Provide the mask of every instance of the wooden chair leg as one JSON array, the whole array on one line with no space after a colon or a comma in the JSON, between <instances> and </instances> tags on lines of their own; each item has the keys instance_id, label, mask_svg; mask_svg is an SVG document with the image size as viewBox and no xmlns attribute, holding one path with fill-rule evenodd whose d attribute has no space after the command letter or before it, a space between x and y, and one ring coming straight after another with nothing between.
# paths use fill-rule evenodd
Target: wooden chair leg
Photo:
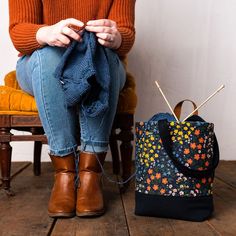
<instances>
[{"instance_id":1,"label":"wooden chair leg","mask_svg":"<svg viewBox=\"0 0 236 236\"><path fill-rule=\"evenodd\" d=\"M35 176L39 176L41 173L41 158L42 146L42 142L39 141L35 141L34 144L34 159L33 168L34 174ZM30 131L32 134L33 135L37 134L41 134L40 130L36 128L31 128Z\"/></svg>"},{"instance_id":2,"label":"wooden chair leg","mask_svg":"<svg viewBox=\"0 0 236 236\"><path fill-rule=\"evenodd\" d=\"M2 183L2 187L5 191L8 196L12 196L15 194L11 191L10 187L11 173L11 162L12 148L10 144L10 135L11 137L10 129L8 128L0 128L0 134L1 138L0 147L0 161L1 167Z\"/></svg>"},{"instance_id":3,"label":"wooden chair leg","mask_svg":"<svg viewBox=\"0 0 236 236\"><path fill-rule=\"evenodd\" d=\"M117 142L116 137L115 129L112 129L112 130L109 143L110 144L110 148L112 157L113 170L113 174L114 174L118 175L120 172L120 164L119 153L118 146Z\"/></svg>"},{"instance_id":4,"label":"wooden chair leg","mask_svg":"<svg viewBox=\"0 0 236 236\"><path fill-rule=\"evenodd\" d=\"M124 181L129 178L131 174L132 158L133 147L131 143L131 139L130 141L123 141L121 144L120 149L121 153L122 171L122 178Z\"/></svg>"},{"instance_id":5,"label":"wooden chair leg","mask_svg":"<svg viewBox=\"0 0 236 236\"><path fill-rule=\"evenodd\" d=\"M34 144L34 154L33 171L35 176L39 176L41 173L41 156L42 146L42 142L40 141L35 141ZM39 129L35 128L31 128L30 130L32 134L32 135L37 134L42 134L42 133Z\"/></svg>"},{"instance_id":6,"label":"wooden chair leg","mask_svg":"<svg viewBox=\"0 0 236 236\"><path fill-rule=\"evenodd\" d=\"M35 141L34 144L34 156L33 171L35 176L39 176L41 173L41 154L42 146L42 142L38 141Z\"/></svg>"}]
</instances>

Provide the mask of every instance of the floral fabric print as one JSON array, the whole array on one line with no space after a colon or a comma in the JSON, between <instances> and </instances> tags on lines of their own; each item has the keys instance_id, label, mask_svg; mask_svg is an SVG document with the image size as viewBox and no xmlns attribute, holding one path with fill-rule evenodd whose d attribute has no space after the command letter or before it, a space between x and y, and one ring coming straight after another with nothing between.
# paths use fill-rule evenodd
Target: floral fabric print
<instances>
[{"instance_id":1,"label":"floral fabric print","mask_svg":"<svg viewBox=\"0 0 236 236\"><path fill-rule=\"evenodd\" d=\"M159 133L157 122L141 122L136 124L136 167L137 171L136 180L136 191L148 194L154 194L170 196L204 196L212 194L213 177L198 179L184 176L174 165L172 161L168 156L162 144ZM213 129L213 124L205 122L183 122L179 123L173 122L169 122L169 128L171 137L173 144L173 154L182 164L191 169L198 170L205 170L211 165L213 157L214 134Z\"/></svg>"}]
</instances>

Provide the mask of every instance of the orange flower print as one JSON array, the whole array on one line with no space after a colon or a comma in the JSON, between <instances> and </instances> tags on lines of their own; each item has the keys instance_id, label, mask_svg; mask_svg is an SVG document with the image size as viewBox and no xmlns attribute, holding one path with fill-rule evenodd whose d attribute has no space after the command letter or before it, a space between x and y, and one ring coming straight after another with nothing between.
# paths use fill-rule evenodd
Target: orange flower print
<instances>
[{"instance_id":1,"label":"orange flower print","mask_svg":"<svg viewBox=\"0 0 236 236\"><path fill-rule=\"evenodd\" d=\"M194 157L195 160L199 160L200 159L200 155L199 154L195 154Z\"/></svg>"},{"instance_id":2,"label":"orange flower print","mask_svg":"<svg viewBox=\"0 0 236 236\"><path fill-rule=\"evenodd\" d=\"M150 179L151 177L151 180L154 180L155 177L153 176L155 175L151 175Z\"/></svg>"},{"instance_id":3,"label":"orange flower print","mask_svg":"<svg viewBox=\"0 0 236 236\"><path fill-rule=\"evenodd\" d=\"M200 144L198 144L197 147L197 149L202 149L202 145Z\"/></svg>"},{"instance_id":4,"label":"orange flower print","mask_svg":"<svg viewBox=\"0 0 236 236\"><path fill-rule=\"evenodd\" d=\"M160 192L162 194L166 193L165 192L165 189L161 189Z\"/></svg>"},{"instance_id":5,"label":"orange flower print","mask_svg":"<svg viewBox=\"0 0 236 236\"><path fill-rule=\"evenodd\" d=\"M187 162L190 166L191 165L193 161L191 160L193 159L188 159Z\"/></svg>"},{"instance_id":6,"label":"orange flower print","mask_svg":"<svg viewBox=\"0 0 236 236\"><path fill-rule=\"evenodd\" d=\"M151 189L151 187L149 186L147 186L147 190L150 191Z\"/></svg>"},{"instance_id":7,"label":"orange flower print","mask_svg":"<svg viewBox=\"0 0 236 236\"><path fill-rule=\"evenodd\" d=\"M163 178L162 181L163 184L167 184L168 182L167 178Z\"/></svg>"},{"instance_id":8,"label":"orange flower print","mask_svg":"<svg viewBox=\"0 0 236 236\"><path fill-rule=\"evenodd\" d=\"M198 190L201 186L198 182L196 185L196 188L198 188Z\"/></svg>"},{"instance_id":9,"label":"orange flower print","mask_svg":"<svg viewBox=\"0 0 236 236\"><path fill-rule=\"evenodd\" d=\"M143 133L141 129L139 132L139 135L143 135L141 134Z\"/></svg>"},{"instance_id":10,"label":"orange flower print","mask_svg":"<svg viewBox=\"0 0 236 236\"><path fill-rule=\"evenodd\" d=\"M146 180L147 184L150 184L151 180L149 178Z\"/></svg>"},{"instance_id":11,"label":"orange flower print","mask_svg":"<svg viewBox=\"0 0 236 236\"><path fill-rule=\"evenodd\" d=\"M153 170L151 169L150 170L149 168L148 173L150 176L153 172Z\"/></svg>"},{"instance_id":12,"label":"orange flower print","mask_svg":"<svg viewBox=\"0 0 236 236\"><path fill-rule=\"evenodd\" d=\"M162 140L160 138L159 143L162 143Z\"/></svg>"},{"instance_id":13,"label":"orange flower print","mask_svg":"<svg viewBox=\"0 0 236 236\"><path fill-rule=\"evenodd\" d=\"M202 181L203 184L205 184L207 180L205 179L207 178L203 178Z\"/></svg>"},{"instance_id":14,"label":"orange flower print","mask_svg":"<svg viewBox=\"0 0 236 236\"><path fill-rule=\"evenodd\" d=\"M194 149L196 148L196 143L191 143L190 146L193 150Z\"/></svg>"},{"instance_id":15,"label":"orange flower print","mask_svg":"<svg viewBox=\"0 0 236 236\"><path fill-rule=\"evenodd\" d=\"M198 136L200 134L200 130L195 130L194 134Z\"/></svg>"},{"instance_id":16,"label":"orange flower print","mask_svg":"<svg viewBox=\"0 0 236 236\"><path fill-rule=\"evenodd\" d=\"M206 158L206 154L202 154L201 156L201 160L202 158L203 160Z\"/></svg>"},{"instance_id":17,"label":"orange flower print","mask_svg":"<svg viewBox=\"0 0 236 236\"><path fill-rule=\"evenodd\" d=\"M158 190L159 186L158 188L158 185L154 185L153 188L155 191Z\"/></svg>"},{"instance_id":18,"label":"orange flower print","mask_svg":"<svg viewBox=\"0 0 236 236\"><path fill-rule=\"evenodd\" d=\"M190 153L190 150L188 149L184 149L184 154L186 154L186 155Z\"/></svg>"},{"instance_id":19,"label":"orange flower print","mask_svg":"<svg viewBox=\"0 0 236 236\"><path fill-rule=\"evenodd\" d=\"M204 143L204 139L201 137L200 139L199 137L199 142L202 143Z\"/></svg>"},{"instance_id":20,"label":"orange flower print","mask_svg":"<svg viewBox=\"0 0 236 236\"><path fill-rule=\"evenodd\" d=\"M160 173L156 173L156 179L160 179L161 178L161 174Z\"/></svg>"},{"instance_id":21,"label":"orange flower print","mask_svg":"<svg viewBox=\"0 0 236 236\"><path fill-rule=\"evenodd\" d=\"M208 167L209 166L209 162L207 162L209 161L205 162L205 166Z\"/></svg>"},{"instance_id":22,"label":"orange flower print","mask_svg":"<svg viewBox=\"0 0 236 236\"><path fill-rule=\"evenodd\" d=\"M198 170L201 170L199 171L203 170L203 167L199 167Z\"/></svg>"}]
</instances>

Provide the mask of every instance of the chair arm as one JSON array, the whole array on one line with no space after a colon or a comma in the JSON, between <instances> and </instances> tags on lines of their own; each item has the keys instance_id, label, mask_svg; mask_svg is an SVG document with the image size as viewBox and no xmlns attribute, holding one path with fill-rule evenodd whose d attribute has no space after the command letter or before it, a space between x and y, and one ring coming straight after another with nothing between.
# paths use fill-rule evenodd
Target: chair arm
<instances>
[{"instance_id":1,"label":"chair arm","mask_svg":"<svg viewBox=\"0 0 236 236\"><path fill-rule=\"evenodd\" d=\"M10 72L5 76L4 80L5 86L6 86L16 89L20 90L19 84L18 83L16 79L16 71L12 71Z\"/></svg>"}]
</instances>

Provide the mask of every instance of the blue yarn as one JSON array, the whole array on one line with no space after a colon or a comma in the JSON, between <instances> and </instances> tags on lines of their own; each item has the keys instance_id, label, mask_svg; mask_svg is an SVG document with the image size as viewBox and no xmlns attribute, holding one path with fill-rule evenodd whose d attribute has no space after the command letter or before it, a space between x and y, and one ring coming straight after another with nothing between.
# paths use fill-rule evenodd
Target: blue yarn
<instances>
[{"instance_id":1,"label":"blue yarn","mask_svg":"<svg viewBox=\"0 0 236 236\"><path fill-rule=\"evenodd\" d=\"M157 121L165 119L167 119L168 122L175 121L176 121L173 115L169 113L158 113L154 115L148 120L148 122L151 121Z\"/></svg>"}]
</instances>

